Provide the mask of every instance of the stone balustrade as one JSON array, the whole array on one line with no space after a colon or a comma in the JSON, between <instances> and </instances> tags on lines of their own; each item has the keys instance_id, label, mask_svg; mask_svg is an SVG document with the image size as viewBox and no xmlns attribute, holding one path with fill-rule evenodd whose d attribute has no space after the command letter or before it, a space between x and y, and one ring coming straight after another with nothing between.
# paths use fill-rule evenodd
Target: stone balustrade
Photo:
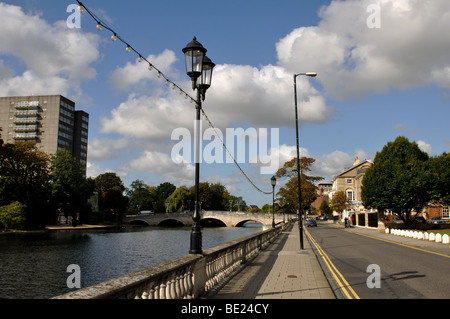
<instances>
[{"instance_id":1,"label":"stone balustrade","mask_svg":"<svg viewBox=\"0 0 450 319\"><path fill-rule=\"evenodd\" d=\"M189 255L114 279L89 287L56 297L52 299L193 299L198 298L210 290L228 275L257 255L260 250L268 246L282 231L284 226L277 227L214 247L203 251L202 255Z\"/></svg>"}]
</instances>

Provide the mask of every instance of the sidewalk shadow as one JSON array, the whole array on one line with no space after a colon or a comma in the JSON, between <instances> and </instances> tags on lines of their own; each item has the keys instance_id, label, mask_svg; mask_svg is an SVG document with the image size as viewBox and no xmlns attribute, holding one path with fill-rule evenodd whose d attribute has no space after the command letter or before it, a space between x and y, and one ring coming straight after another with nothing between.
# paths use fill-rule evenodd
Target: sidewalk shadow
<instances>
[{"instance_id":1,"label":"sidewalk shadow","mask_svg":"<svg viewBox=\"0 0 450 319\"><path fill-rule=\"evenodd\" d=\"M253 258L232 274L225 278L212 289L203 297L206 299L255 299L266 278L268 277L278 257L279 252L283 249L290 234L293 230L293 225L281 233L268 247L262 250Z\"/></svg>"}]
</instances>

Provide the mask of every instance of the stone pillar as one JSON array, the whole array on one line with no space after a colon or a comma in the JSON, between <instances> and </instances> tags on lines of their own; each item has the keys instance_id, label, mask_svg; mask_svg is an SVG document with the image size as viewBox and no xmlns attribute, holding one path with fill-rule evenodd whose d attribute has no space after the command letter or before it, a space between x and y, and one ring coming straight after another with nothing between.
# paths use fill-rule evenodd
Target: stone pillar
<instances>
[{"instance_id":1,"label":"stone pillar","mask_svg":"<svg viewBox=\"0 0 450 319\"><path fill-rule=\"evenodd\" d=\"M193 283L193 299L197 299L204 294L207 279L206 272L206 258L200 258L195 264L193 272L194 276Z\"/></svg>"}]
</instances>

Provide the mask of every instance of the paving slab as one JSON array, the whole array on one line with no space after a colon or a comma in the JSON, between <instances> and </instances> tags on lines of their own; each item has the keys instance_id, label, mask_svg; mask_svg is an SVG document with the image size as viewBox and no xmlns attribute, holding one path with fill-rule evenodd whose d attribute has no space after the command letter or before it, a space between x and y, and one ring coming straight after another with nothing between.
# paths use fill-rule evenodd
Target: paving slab
<instances>
[{"instance_id":1,"label":"paving slab","mask_svg":"<svg viewBox=\"0 0 450 319\"><path fill-rule=\"evenodd\" d=\"M297 222L291 228L287 229L267 248L261 251L256 258L246 264L240 271L233 275L206 296L205 299L335 299L335 296L306 237L303 238L304 250L300 249L300 234Z\"/></svg>"}]
</instances>

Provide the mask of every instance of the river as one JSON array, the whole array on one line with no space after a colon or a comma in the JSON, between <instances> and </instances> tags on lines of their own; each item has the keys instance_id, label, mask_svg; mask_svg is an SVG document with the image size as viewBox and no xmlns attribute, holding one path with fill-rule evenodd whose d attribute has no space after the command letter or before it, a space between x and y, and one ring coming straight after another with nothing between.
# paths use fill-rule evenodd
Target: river
<instances>
[{"instance_id":1,"label":"river","mask_svg":"<svg viewBox=\"0 0 450 319\"><path fill-rule=\"evenodd\" d=\"M168 261L189 254L191 228L127 227L113 230L98 229L94 230L73 230L49 232L44 234L34 234L15 236L0 236L0 299L46 299L73 291L67 287L66 280L72 274L67 272L67 267L72 264L79 265L81 272L81 288L87 287ZM240 237L244 237L262 230L262 224L248 224L247 227L225 228L202 228L203 249L210 248Z\"/></svg>"}]
</instances>

